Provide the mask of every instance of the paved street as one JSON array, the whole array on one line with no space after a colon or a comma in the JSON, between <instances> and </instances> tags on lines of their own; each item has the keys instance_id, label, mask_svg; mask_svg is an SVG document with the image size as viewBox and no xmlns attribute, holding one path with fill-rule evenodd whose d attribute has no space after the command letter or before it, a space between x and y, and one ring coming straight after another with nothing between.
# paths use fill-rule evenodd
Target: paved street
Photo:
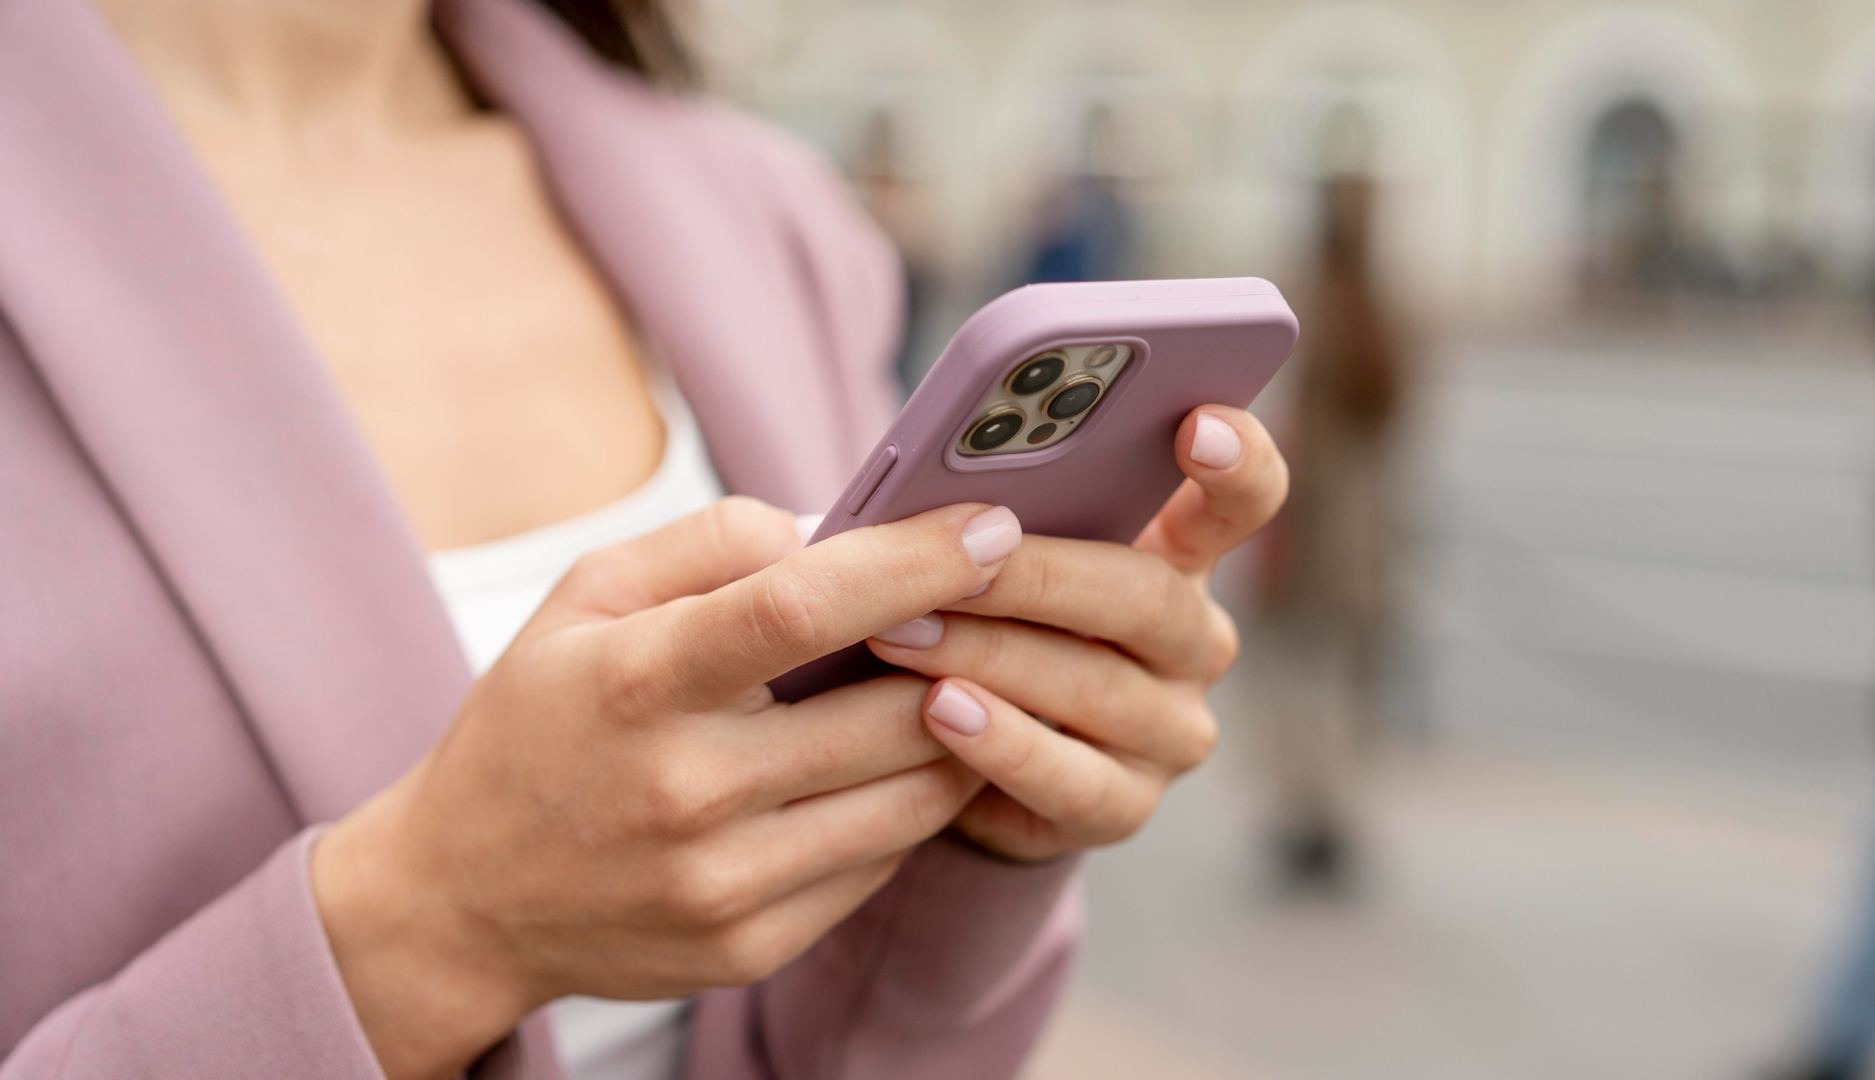
<instances>
[{"instance_id":1,"label":"paved street","mask_svg":"<svg viewBox=\"0 0 1875 1080\"><path fill-rule=\"evenodd\" d=\"M1452 351L1428 388L1415 448L1412 609L1395 692L1394 736L1379 756L1367 803L1373 861L1358 898L1322 905L1279 896L1261 874L1257 772L1249 739L1237 730L1136 843L1095 860L1088 879L1094 933L1073 998L1031 1074L1040 1080L1157 1077L1353 1080L1404 1078L1746 1077L1790 1043L1865 845L1874 759L1867 720L1875 677L1874 531L1875 377L1866 364L1811 358L1646 357L1602 349L1481 346ZM1218 695L1225 721L1253 691L1242 676Z\"/></svg>"}]
</instances>

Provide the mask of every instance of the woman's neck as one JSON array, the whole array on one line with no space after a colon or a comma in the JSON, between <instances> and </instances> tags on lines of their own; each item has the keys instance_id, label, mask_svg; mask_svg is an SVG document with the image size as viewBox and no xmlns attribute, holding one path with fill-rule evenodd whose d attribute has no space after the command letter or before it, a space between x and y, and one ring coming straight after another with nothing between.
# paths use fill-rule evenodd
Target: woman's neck
<instances>
[{"instance_id":1,"label":"woman's neck","mask_svg":"<svg viewBox=\"0 0 1875 1080\"><path fill-rule=\"evenodd\" d=\"M282 149L342 152L361 149L377 137L448 122L472 111L472 102L430 29L428 0L94 0L182 123L196 136L277 142Z\"/></svg>"}]
</instances>

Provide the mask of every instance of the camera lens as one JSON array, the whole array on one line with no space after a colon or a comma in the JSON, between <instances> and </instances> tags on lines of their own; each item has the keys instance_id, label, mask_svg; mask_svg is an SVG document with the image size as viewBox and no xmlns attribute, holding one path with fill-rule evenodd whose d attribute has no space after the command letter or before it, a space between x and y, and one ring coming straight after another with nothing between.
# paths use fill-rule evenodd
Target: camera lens
<instances>
[{"instance_id":1,"label":"camera lens","mask_svg":"<svg viewBox=\"0 0 1875 1080\"><path fill-rule=\"evenodd\" d=\"M1018 395L1026 395L1039 392L1054 383L1065 369L1065 357L1058 353L1049 353L1037 357L1024 364L1009 378L1008 385L1010 391Z\"/></svg>"},{"instance_id":2,"label":"camera lens","mask_svg":"<svg viewBox=\"0 0 1875 1080\"><path fill-rule=\"evenodd\" d=\"M1093 379L1083 379L1069 383L1050 397L1044 411L1052 420L1067 420L1087 411L1101 396L1103 384Z\"/></svg>"},{"instance_id":3,"label":"camera lens","mask_svg":"<svg viewBox=\"0 0 1875 1080\"><path fill-rule=\"evenodd\" d=\"M1024 420L1023 414L1015 411L1003 411L984 417L975 424L966 437L965 442L970 449L981 452L991 451L1010 441L1021 430Z\"/></svg>"}]
</instances>

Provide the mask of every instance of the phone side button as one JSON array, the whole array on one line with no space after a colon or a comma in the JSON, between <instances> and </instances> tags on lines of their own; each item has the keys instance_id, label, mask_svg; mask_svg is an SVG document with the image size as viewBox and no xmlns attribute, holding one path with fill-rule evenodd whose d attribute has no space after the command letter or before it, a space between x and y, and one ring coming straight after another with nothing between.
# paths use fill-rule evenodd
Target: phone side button
<instances>
[{"instance_id":1,"label":"phone side button","mask_svg":"<svg viewBox=\"0 0 1875 1080\"><path fill-rule=\"evenodd\" d=\"M869 464L845 504L846 511L850 514L858 514L877 490L898 459L898 452L895 445L887 445Z\"/></svg>"}]
</instances>

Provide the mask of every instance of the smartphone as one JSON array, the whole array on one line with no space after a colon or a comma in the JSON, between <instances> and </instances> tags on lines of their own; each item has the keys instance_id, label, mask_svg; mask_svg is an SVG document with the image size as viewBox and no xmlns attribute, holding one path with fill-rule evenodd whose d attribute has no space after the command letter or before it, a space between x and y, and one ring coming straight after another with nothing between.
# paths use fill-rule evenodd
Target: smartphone
<instances>
[{"instance_id":1,"label":"smartphone","mask_svg":"<svg viewBox=\"0 0 1875 1080\"><path fill-rule=\"evenodd\" d=\"M981 308L964 323L820 524L810 543L852 528L893 521L950 503L979 502L1009 506L1028 534L1131 543L1184 478L1173 457L1174 433L1189 410L1207 403L1248 406L1291 353L1298 335L1297 321L1275 285L1257 277L1032 285L1009 292ZM888 669L861 644L791 671L770 684L778 698L790 701Z\"/></svg>"}]
</instances>

